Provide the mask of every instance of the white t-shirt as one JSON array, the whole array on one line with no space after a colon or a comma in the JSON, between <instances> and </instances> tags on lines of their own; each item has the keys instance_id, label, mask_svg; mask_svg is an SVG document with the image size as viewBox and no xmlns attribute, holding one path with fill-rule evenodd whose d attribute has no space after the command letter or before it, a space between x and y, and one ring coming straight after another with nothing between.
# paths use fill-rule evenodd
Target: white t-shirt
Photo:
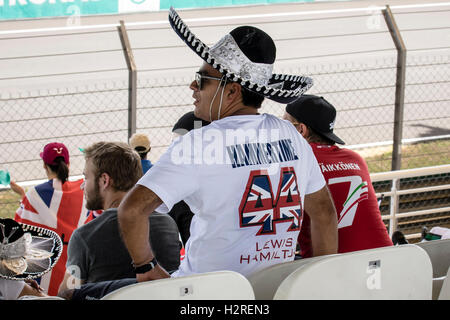
<instances>
[{"instance_id":1,"label":"white t-shirt","mask_svg":"<svg viewBox=\"0 0 450 320\"><path fill-rule=\"evenodd\" d=\"M205 127L194 130L174 141L167 151L138 182L159 196L163 202L157 211L168 211L179 201L184 200L194 214L190 229L190 237L186 245L186 255L179 268L172 276L180 276L222 270L232 270L247 276L254 272L274 264L293 260L298 236L301 226L304 198L305 194L314 193L325 186L325 182L310 146L290 123L268 114L232 116L216 121Z\"/></svg>"}]
</instances>

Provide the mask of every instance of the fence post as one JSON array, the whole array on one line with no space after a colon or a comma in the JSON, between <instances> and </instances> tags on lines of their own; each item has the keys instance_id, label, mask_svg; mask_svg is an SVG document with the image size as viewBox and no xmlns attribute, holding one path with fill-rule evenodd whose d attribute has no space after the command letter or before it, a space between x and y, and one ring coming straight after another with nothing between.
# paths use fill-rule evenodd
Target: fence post
<instances>
[{"instance_id":1,"label":"fence post","mask_svg":"<svg viewBox=\"0 0 450 320\"><path fill-rule=\"evenodd\" d=\"M397 66L396 81L395 104L394 126L393 141L392 164L392 170L401 170L401 149L402 143L403 121L404 105L406 62L406 48L389 6L388 4L385 9L382 10L386 23L397 50Z\"/></svg>"},{"instance_id":2,"label":"fence post","mask_svg":"<svg viewBox=\"0 0 450 320\"><path fill-rule=\"evenodd\" d=\"M123 20L120 20L120 26L118 26L119 35L121 40L122 47L124 52L125 58L129 72L128 94L128 139L136 132L136 128L137 98L137 71L135 62L131 47L125 26Z\"/></svg>"},{"instance_id":3,"label":"fence post","mask_svg":"<svg viewBox=\"0 0 450 320\"><path fill-rule=\"evenodd\" d=\"M399 204L399 197L397 193L399 189L400 184L399 183L400 179L398 178L393 178L392 181L391 191L390 202L390 209L389 236L392 238L393 233L397 230L397 219L396 214L398 210Z\"/></svg>"}]
</instances>

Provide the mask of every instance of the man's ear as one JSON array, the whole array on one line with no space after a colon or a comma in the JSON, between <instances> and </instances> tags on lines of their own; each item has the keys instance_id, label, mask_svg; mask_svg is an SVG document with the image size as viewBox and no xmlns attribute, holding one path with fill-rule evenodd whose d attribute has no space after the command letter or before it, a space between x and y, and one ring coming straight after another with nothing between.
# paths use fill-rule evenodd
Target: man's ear
<instances>
[{"instance_id":1,"label":"man's ear","mask_svg":"<svg viewBox=\"0 0 450 320\"><path fill-rule=\"evenodd\" d=\"M105 172L100 175L98 183L101 190L105 190L107 188L112 185L112 180L110 176L106 173Z\"/></svg>"},{"instance_id":2,"label":"man's ear","mask_svg":"<svg viewBox=\"0 0 450 320\"><path fill-rule=\"evenodd\" d=\"M228 99L232 101L238 98L242 99L242 89L241 85L235 82L233 82L229 84L228 94L227 95Z\"/></svg>"},{"instance_id":3,"label":"man's ear","mask_svg":"<svg viewBox=\"0 0 450 320\"><path fill-rule=\"evenodd\" d=\"M306 139L309 135L309 131L307 126L303 123L299 123L298 126L298 130L301 135Z\"/></svg>"}]
</instances>

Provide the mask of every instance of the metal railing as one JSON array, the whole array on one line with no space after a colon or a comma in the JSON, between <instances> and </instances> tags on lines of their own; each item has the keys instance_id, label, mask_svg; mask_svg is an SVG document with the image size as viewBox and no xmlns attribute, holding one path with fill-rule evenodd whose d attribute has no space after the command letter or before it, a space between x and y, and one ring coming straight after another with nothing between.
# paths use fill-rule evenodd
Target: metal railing
<instances>
[{"instance_id":1,"label":"metal railing","mask_svg":"<svg viewBox=\"0 0 450 320\"><path fill-rule=\"evenodd\" d=\"M412 169L404 170L400 170L371 174L372 183L383 181L391 181L391 187L390 191L376 193L377 198L390 197L389 215L382 215L382 220L389 220L389 231L390 237L397 229L397 223L400 218L424 216L440 213L448 213L447 217L450 223L450 200L443 206L430 209L415 210L399 213L399 203L401 195L407 195L433 192L443 190L450 191L450 184L430 185L428 184L426 187L402 189L400 187L400 180L402 179L418 177L424 177L433 175L446 174L450 174L450 165L445 165ZM421 233L406 234L407 239L417 238L421 237Z\"/></svg>"}]
</instances>

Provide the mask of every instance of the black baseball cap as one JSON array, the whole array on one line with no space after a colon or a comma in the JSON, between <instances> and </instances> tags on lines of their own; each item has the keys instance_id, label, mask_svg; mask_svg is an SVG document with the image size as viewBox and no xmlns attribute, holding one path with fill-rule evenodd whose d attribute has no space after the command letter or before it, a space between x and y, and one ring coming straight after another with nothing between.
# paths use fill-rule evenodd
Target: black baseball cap
<instances>
[{"instance_id":1,"label":"black baseball cap","mask_svg":"<svg viewBox=\"0 0 450 320\"><path fill-rule=\"evenodd\" d=\"M322 97L313 95L302 95L301 97L286 106L286 112L288 113L298 121L312 128L315 132L339 144L346 144L342 140L333 133L336 116L336 109L326 100Z\"/></svg>"},{"instance_id":2,"label":"black baseball cap","mask_svg":"<svg viewBox=\"0 0 450 320\"><path fill-rule=\"evenodd\" d=\"M190 112L185 113L175 124L171 132L175 132L181 129L184 130L190 131L194 129L195 120L196 121L201 121L202 123L202 127L207 125L211 123L208 121L203 120L199 118L194 115L194 111L190 111Z\"/></svg>"}]
</instances>

